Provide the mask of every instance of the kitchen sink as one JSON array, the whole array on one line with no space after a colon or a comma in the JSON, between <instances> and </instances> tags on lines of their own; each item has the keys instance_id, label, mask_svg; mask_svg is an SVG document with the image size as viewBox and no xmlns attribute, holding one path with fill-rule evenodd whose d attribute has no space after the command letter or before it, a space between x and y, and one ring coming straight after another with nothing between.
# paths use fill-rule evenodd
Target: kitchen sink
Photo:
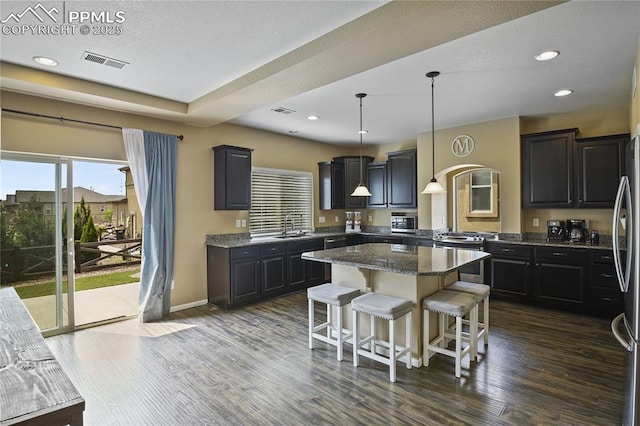
<instances>
[{"instance_id":1,"label":"kitchen sink","mask_svg":"<svg viewBox=\"0 0 640 426\"><path fill-rule=\"evenodd\" d=\"M275 238L282 239L298 238L303 237L308 235L306 234L292 234L290 235L280 235L275 237Z\"/></svg>"}]
</instances>

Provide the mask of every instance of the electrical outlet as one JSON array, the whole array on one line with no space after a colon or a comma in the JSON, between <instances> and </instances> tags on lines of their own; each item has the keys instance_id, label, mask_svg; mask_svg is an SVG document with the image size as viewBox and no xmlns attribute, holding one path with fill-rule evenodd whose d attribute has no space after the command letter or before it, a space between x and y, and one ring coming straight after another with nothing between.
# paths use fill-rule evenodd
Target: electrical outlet
<instances>
[{"instance_id":1,"label":"electrical outlet","mask_svg":"<svg viewBox=\"0 0 640 426\"><path fill-rule=\"evenodd\" d=\"M533 218L533 226L535 227L539 227L539 218Z\"/></svg>"},{"instance_id":2,"label":"electrical outlet","mask_svg":"<svg viewBox=\"0 0 640 426\"><path fill-rule=\"evenodd\" d=\"M235 224L237 228L238 228L242 226L242 224L240 219L237 219Z\"/></svg>"},{"instance_id":3,"label":"electrical outlet","mask_svg":"<svg viewBox=\"0 0 640 426\"><path fill-rule=\"evenodd\" d=\"M242 227L246 227L247 226L246 219L242 219L241 221L241 225Z\"/></svg>"},{"instance_id":4,"label":"electrical outlet","mask_svg":"<svg viewBox=\"0 0 640 426\"><path fill-rule=\"evenodd\" d=\"M319 219L319 223L325 223L325 218L324 216L320 216Z\"/></svg>"},{"instance_id":5,"label":"electrical outlet","mask_svg":"<svg viewBox=\"0 0 640 426\"><path fill-rule=\"evenodd\" d=\"M339 222L339 216L335 216L335 222Z\"/></svg>"},{"instance_id":6,"label":"electrical outlet","mask_svg":"<svg viewBox=\"0 0 640 426\"><path fill-rule=\"evenodd\" d=\"M174 288L174 280L172 280L171 283L171 290L175 289Z\"/></svg>"},{"instance_id":7,"label":"electrical outlet","mask_svg":"<svg viewBox=\"0 0 640 426\"><path fill-rule=\"evenodd\" d=\"M370 214L368 217L368 221L371 222L372 222L372 217Z\"/></svg>"}]
</instances>

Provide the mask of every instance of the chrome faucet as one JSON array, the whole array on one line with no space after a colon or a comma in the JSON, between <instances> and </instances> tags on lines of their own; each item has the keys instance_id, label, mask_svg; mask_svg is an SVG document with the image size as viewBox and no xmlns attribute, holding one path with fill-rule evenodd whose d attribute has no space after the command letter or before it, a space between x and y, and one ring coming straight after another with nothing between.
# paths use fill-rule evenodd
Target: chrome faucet
<instances>
[{"instance_id":1,"label":"chrome faucet","mask_svg":"<svg viewBox=\"0 0 640 426\"><path fill-rule=\"evenodd\" d=\"M291 214L292 213L287 213L289 214L286 214L284 219L283 234L286 238L287 235L287 223L289 219L293 219ZM292 221L292 231L293 229L293 220Z\"/></svg>"}]
</instances>

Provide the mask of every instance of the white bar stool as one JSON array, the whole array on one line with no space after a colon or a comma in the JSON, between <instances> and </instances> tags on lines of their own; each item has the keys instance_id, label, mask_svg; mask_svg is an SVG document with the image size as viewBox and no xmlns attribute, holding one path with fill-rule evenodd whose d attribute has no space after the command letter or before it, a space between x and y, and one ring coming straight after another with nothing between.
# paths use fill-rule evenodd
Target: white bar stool
<instances>
[{"instance_id":1,"label":"white bar stool","mask_svg":"<svg viewBox=\"0 0 640 426\"><path fill-rule=\"evenodd\" d=\"M481 322L478 317L478 326L477 343L482 338L485 346L488 346L489 342L489 306L490 286L484 284L462 281L457 281L444 288L447 290L463 292L474 296L478 305L478 309L479 311L481 302L483 306L483 317ZM475 347L473 359L477 359L477 346ZM463 320L463 323L469 324L468 320Z\"/></svg>"},{"instance_id":2,"label":"white bar stool","mask_svg":"<svg viewBox=\"0 0 640 426\"><path fill-rule=\"evenodd\" d=\"M445 289L423 299L423 365L428 366L431 352L435 352L455 358L455 378L461 378L461 360L473 351L477 344L477 305L475 297L468 294L456 291L450 291ZM462 348L462 319L466 314L470 314L470 323L469 344ZM435 339L430 340L430 311L439 314L439 333ZM451 329L447 326L448 322L448 316L456 317L455 326L455 335L450 333ZM447 339L455 339L455 351L447 348Z\"/></svg>"},{"instance_id":3,"label":"white bar stool","mask_svg":"<svg viewBox=\"0 0 640 426\"><path fill-rule=\"evenodd\" d=\"M342 362L343 352L343 343L352 337L351 331L347 329L343 329L342 312L342 307L350 303L352 299L360 295L360 291L358 289L327 283L307 289L309 326L308 324L309 349L314 349L314 338L337 347L337 360ZM327 307L327 320L323 323L316 326L314 316L315 306L315 302L324 303ZM336 307L336 324L333 323L332 307ZM326 335L319 333L326 329Z\"/></svg>"},{"instance_id":4,"label":"white bar stool","mask_svg":"<svg viewBox=\"0 0 640 426\"><path fill-rule=\"evenodd\" d=\"M396 362L404 356L407 369L411 369L411 332L413 301L376 293L367 293L352 300L351 304L353 313L353 363L357 368L359 361L359 355L378 361L389 366L390 382L396 382ZM375 317L389 321L389 341L377 340L376 336ZM403 316L405 320L405 347L395 345L395 321ZM369 314L371 321L371 334L360 341L359 313ZM380 355L375 351L378 345L388 349L389 357ZM369 349L363 349L368 343Z\"/></svg>"}]
</instances>

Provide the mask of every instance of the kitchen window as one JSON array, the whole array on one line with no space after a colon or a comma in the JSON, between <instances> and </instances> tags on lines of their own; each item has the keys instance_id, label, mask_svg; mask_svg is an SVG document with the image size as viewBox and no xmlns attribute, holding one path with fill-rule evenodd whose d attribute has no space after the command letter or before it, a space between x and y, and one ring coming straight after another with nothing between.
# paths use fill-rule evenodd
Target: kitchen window
<instances>
[{"instance_id":1,"label":"kitchen window","mask_svg":"<svg viewBox=\"0 0 640 426\"><path fill-rule=\"evenodd\" d=\"M253 167L251 179L251 209L249 213L249 222L250 232L252 236L276 234L282 233L284 226L284 220L289 214L288 229L312 231L313 193L312 173L307 172L270 169Z\"/></svg>"},{"instance_id":2,"label":"kitchen window","mask_svg":"<svg viewBox=\"0 0 640 426\"><path fill-rule=\"evenodd\" d=\"M475 171L471 173L471 212L488 212L492 211L492 175L491 171Z\"/></svg>"},{"instance_id":3,"label":"kitchen window","mask_svg":"<svg viewBox=\"0 0 640 426\"><path fill-rule=\"evenodd\" d=\"M487 218L498 217L498 175L495 171L489 170L475 170L470 172L469 183L469 209L466 217Z\"/></svg>"}]
</instances>

